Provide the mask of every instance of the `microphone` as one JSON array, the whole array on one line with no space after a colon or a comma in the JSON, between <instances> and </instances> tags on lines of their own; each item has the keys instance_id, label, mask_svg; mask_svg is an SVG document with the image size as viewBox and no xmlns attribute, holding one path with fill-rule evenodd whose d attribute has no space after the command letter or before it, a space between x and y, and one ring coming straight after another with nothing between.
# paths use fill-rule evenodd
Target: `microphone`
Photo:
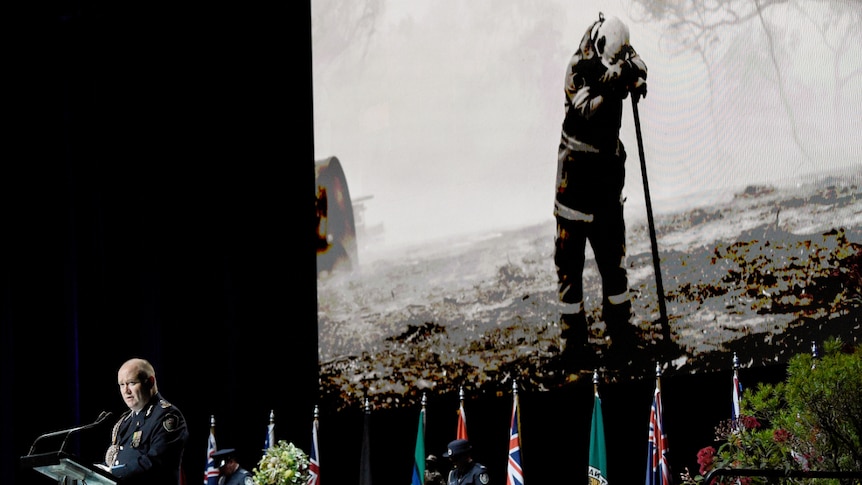
<instances>
[{"instance_id":1,"label":"microphone","mask_svg":"<svg viewBox=\"0 0 862 485\"><path fill-rule=\"evenodd\" d=\"M67 429L51 432L41 435L34 441L29 451L27 456L32 456L37 443L43 439L65 434L66 435L62 443L58 452L62 452L64 448L69 435L76 432L92 428L100 424L113 414L108 411L102 411L94 422Z\"/></svg>"}]
</instances>

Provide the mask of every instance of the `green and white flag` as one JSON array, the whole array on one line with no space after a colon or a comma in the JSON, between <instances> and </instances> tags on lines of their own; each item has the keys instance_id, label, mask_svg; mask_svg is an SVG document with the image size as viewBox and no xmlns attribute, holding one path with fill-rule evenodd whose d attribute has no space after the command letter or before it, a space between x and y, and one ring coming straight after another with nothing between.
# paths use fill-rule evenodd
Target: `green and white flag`
<instances>
[{"instance_id":1,"label":"green and white flag","mask_svg":"<svg viewBox=\"0 0 862 485\"><path fill-rule=\"evenodd\" d=\"M597 390L595 394L591 428L588 476L589 485L607 485L607 461L601 404L601 400Z\"/></svg>"}]
</instances>

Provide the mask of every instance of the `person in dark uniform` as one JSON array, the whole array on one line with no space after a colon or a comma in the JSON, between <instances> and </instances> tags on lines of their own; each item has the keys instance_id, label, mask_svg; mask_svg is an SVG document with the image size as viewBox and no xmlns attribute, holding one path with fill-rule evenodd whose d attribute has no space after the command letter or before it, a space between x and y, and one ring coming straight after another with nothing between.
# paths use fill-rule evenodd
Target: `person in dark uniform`
<instances>
[{"instance_id":1,"label":"person in dark uniform","mask_svg":"<svg viewBox=\"0 0 862 485\"><path fill-rule=\"evenodd\" d=\"M426 464L425 475L424 485L446 485L446 479L444 478L443 471L436 455L430 454L426 457L425 466Z\"/></svg>"},{"instance_id":2,"label":"person in dark uniform","mask_svg":"<svg viewBox=\"0 0 862 485\"><path fill-rule=\"evenodd\" d=\"M489 475L485 466L473 460L472 455L472 448L469 442L463 439L459 439L449 443L445 456L449 458L453 466L448 476L448 485L487 485L490 481Z\"/></svg>"},{"instance_id":3,"label":"person in dark uniform","mask_svg":"<svg viewBox=\"0 0 862 485\"><path fill-rule=\"evenodd\" d=\"M241 467L235 456L235 449L230 448L219 450L212 454L212 457L219 470L219 476L218 485L255 485L252 473Z\"/></svg>"},{"instance_id":4,"label":"person in dark uniform","mask_svg":"<svg viewBox=\"0 0 862 485\"><path fill-rule=\"evenodd\" d=\"M184 417L180 410L160 395L153 366L144 359L134 358L125 362L118 371L118 382L120 393L129 410L123 414L113 428L111 444L106 452L105 465L121 484L176 485L181 483L182 458L189 435Z\"/></svg>"},{"instance_id":5,"label":"person in dark uniform","mask_svg":"<svg viewBox=\"0 0 862 485\"><path fill-rule=\"evenodd\" d=\"M589 329L584 302L583 279L586 243L590 242L602 282L602 316L610 342L606 350L611 363L623 365L640 343L631 321L632 309L625 263L626 248L622 190L624 186L626 153L619 136L624 99L629 95L645 98L647 67L630 44L628 27L617 17L605 17L600 13L599 18L588 27L567 67L565 78L565 113L558 153L554 214L556 221L555 252L554 256L560 305L561 353L563 365L572 370L591 370L598 364L595 354L589 345Z\"/></svg>"}]
</instances>

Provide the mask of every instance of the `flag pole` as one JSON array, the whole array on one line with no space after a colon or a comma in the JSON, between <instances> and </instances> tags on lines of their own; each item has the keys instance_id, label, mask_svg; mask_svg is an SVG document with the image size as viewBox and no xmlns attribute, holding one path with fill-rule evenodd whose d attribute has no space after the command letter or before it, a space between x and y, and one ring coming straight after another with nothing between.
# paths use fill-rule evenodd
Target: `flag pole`
<instances>
[{"instance_id":1,"label":"flag pole","mask_svg":"<svg viewBox=\"0 0 862 485\"><path fill-rule=\"evenodd\" d=\"M267 428L267 433L265 441L264 451L265 453L268 448L276 445L274 431L274 411L275 410L271 409L269 417L269 422Z\"/></svg>"},{"instance_id":2,"label":"flag pole","mask_svg":"<svg viewBox=\"0 0 862 485\"><path fill-rule=\"evenodd\" d=\"M520 406L518 398L518 389L517 380L513 378L513 397L516 407L518 411L517 416L517 428L518 436L519 450L521 457L522 462L523 460L523 438L521 429L520 410Z\"/></svg>"},{"instance_id":3,"label":"flag pole","mask_svg":"<svg viewBox=\"0 0 862 485\"><path fill-rule=\"evenodd\" d=\"M733 400L732 404L733 408L732 411L732 425L735 430L741 413L740 401L741 387L739 382L738 371L740 367L740 364L738 356L736 352L734 352L732 361L733 371L733 392L732 396Z\"/></svg>"},{"instance_id":4,"label":"flag pole","mask_svg":"<svg viewBox=\"0 0 862 485\"><path fill-rule=\"evenodd\" d=\"M363 434L360 463L360 476L359 485L372 485L371 463L370 452L370 427L371 405L370 400L366 395L364 402L364 417Z\"/></svg>"},{"instance_id":5,"label":"flag pole","mask_svg":"<svg viewBox=\"0 0 862 485\"><path fill-rule=\"evenodd\" d=\"M816 362L819 356L816 342L812 340L811 344L812 364L811 368L812 370L816 368Z\"/></svg>"},{"instance_id":6,"label":"flag pole","mask_svg":"<svg viewBox=\"0 0 862 485\"><path fill-rule=\"evenodd\" d=\"M426 423L427 421L425 417L427 402L427 397L425 392L423 391L421 399L421 405L423 433L423 436L426 430Z\"/></svg>"},{"instance_id":7,"label":"flag pole","mask_svg":"<svg viewBox=\"0 0 862 485\"><path fill-rule=\"evenodd\" d=\"M320 461L318 443L319 415L319 408L316 404L313 409L312 438L312 444L309 456L309 472L310 476L307 485L320 485Z\"/></svg>"}]
</instances>

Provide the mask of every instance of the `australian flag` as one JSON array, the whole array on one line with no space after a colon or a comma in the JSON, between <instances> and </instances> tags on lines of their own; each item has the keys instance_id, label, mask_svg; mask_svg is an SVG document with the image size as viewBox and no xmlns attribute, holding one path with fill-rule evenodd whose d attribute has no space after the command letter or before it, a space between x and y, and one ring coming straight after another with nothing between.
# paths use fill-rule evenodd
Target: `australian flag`
<instances>
[{"instance_id":1,"label":"australian flag","mask_svg":"<svg viewBox=\"0 0 862 485\"><path fill-rule=\"evenodd\" d=\"M666 455L668 451L667 440L663 427L663 422L660 387L657 384L655 392L650 414L647 471L646 469L646 485L672 485L670 469Z\"/></svg>"},{"instance_id":2,"label":"australian flag","mask_svg":"<svg viewBox=\"0 0 862 485\"><path fill-rule=\"evenodd\" d=\"M204 485L218 485L219 471L212 457L213 453L217 450L215 438L213 429L211 429L208 440L207 453L207 458L204 481Z\"/></svg>"},{"instance_id":3,"label":"australian flag","mask_svg":"<svg viewBox=\"0 0 862 485\"><path fill-rule=\"evenodd\" d=\"M318 444L318 432L319 422L316 416L313 421L312 432L312 444L309 455L309 477L307 485L320 485L320 470Z\"/></svg>"},{"instance_id":4,"label":"australian flag","mask_svg":"<svg viewBox=\"0 0 862 485\"><path fill-rule=\"evenodd\" d=\"M513 407L511 416L507 474L507 485L524 485L523 473L521 459L521 447L519 430L520 426L517 394L515 394L513 401Z\"/></svg>"}]
</instances>

